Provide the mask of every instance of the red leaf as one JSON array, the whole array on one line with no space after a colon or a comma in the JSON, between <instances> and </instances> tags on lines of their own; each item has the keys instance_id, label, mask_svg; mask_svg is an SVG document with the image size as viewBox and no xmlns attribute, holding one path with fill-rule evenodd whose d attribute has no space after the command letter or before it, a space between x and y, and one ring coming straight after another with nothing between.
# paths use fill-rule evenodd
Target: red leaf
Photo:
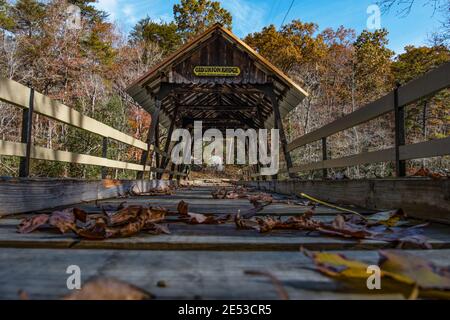
<instances>
[{"instance_id":1,"label":"red leaf","mask_svg":"<svg viewBox=\"0 0 450 320\"><path fill-rule=\"evenodd\" d=\"M21 233L30 233L37 229L41 226L47 223L50 217L46 214L42 214L32 217L23 219L20 223L18 228L18 232Z\"/></svg>"}]
</instances>

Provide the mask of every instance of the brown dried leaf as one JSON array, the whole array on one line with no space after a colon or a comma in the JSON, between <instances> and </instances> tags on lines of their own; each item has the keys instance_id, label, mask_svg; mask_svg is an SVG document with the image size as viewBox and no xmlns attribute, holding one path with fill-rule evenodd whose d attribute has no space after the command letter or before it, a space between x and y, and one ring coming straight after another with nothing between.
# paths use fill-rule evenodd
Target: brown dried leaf
<instances>
[{"instance_id":1,"label":"brown dried leaf","mask_svg":"<svg viewBox=\"0 0 450 320\"><path fill-rule=\"evenodd\" d=\"M71 208L60 211L56 211L51 214L49 218L49 224L59 229L60 232L64 234L68 231L73 230L75 227L75 223L76 219L74 214L74 210Z\"/></svg>"},{"instance_id":2,"label":"brown dried leaf","mask_svg":"<svg viewBox=\"0 0 450 320\"><path fill-rule=\"evenodd\" d=\"M213 199L225 199L227 196L228 191L224 188L220 188L211 192Z\"/></svg>"},{"instance_id":3,"label":"brown dried leaf","mask_svg":"<svg viewBox=\"0 0 450 320\"><path fill-rule=\"evenodd\" d=\"M242 218L240 214L240 212L239 212L235 215L234 220L237 229L255 229L259 230L259 227L257 222L253 220L247 220Z\"/></svg>"},{"instance_id":4,"label":"brown dried leaf","mask_svg":"<svg viewBox=\"0 0 450 320\"><path fill-rule=\"evenodd\" d=\"M188 203L181 200L178 204L177 206L177 210L180 215L186 215L188 214L188 210L189 206Z\"/></svg>"},{"instance_id":5,"label":"brown dried leaf","mask_svg":"<svg viewBox=\"0 0 450 320\"><path fill-rule=\"evenodd\" d=\"M107 224L104 218L97 218L89 221L82 227L78 227L78 225L73 231L80 237L89 240L100 240L105 239L107 238L107 234L106 227L107 229Z\"/></svg>"},{"instance_id":6,"label":"brown dried leaf","mask_svg":"<svg viewBox=\"0 0 450 320\"><path fill-rule=\"evenodd\" d=\"M318 229L322 224L322 223L311 218L312 216L311 212L309 211L304 214L305 215L291 217L285 221L283 221L279 218L268 217L264 218L257 218L259 226L259 231L262 233L268 232L272 230L278 229L291 230L301 230L314 231Z\"/></svg>"},{"instance_id":7,"label":"brown dried leaf","mask_svg":"<svg viewBox=\"0 0 450 320\"><path fill-rule=\"evenodd\" d=\"M113 226L123 224L128 222L129 220L134 219L139 215L142 208L142 206L129 206L122 209L117 212L110 214L109 213L109 218L108 225Z\"/></svg>"},{"instance_id":8,"label":"brown dried leaf","mask_svg":"<svg viewBox=\"0 0 450 320\"><path fill-rule=\"evenodd\" d=\"M99 279L92 280L86 283L81 290L77 290L63 298L66 300L146 300L154 298L152 294L138 287L117 279L109 278L97 278Z\"/></svg>"},{"instance_id":9,"label":"brown dried leaf","mask_svg":"<svg viewBox=\"0 0 450 320\"><path fill-rule=\"evenodd\" d=\"M77 208L73 208L73 214L75 218L75 220L78 220L84 223L86 223L88 218L88 214L84 210Z\"/></svg>"},{"instance_id":10,"label":"brown dried leaf","mask_svg":"<svg viewBox=\"0 0 450 320\"><path fill-rule=\"evenodd\" d=\"M248 197L247 197L250 202L256 206L255 204L259 202L271 203L273 202L273 198L272 195L264 193L259 193L261 194L253 195L248 195Z\"/></svg>"},{"instance_id":11,"label":"brown dried leaf","mask_svg":"<svg viewBox=\"0 0 450 320\"><path fill-rule=\"evenodd\" d=\"M219 224L223 223L227 221L231 218L231 215L223 215L217 216L211 215L207 215L196 213L189 212L187 215L182 218L182 219L187 221L187 223L192 224Z\"/></svg>"},{"instance_id":12,"label":"brown dried leaf","mask_svg":"<svg viewBox=\"0 0 450 320\"><path fill-rule=\"evenodd\" d=\"M362 239L371 238L374 234L370 231L364 226L358 225L345 221L345 219L342 215L338 215L335 219L331 224L323 224L316 230L326 234L340 236L348 238L353 238Z\"/></svg>"},{"instance_id":13,"label":"brown dried leaf","mask_svg":"<svg viewBox=\"0 0 450 320\"><path fill-rule=\"evenodd\" d=\"M35 216L21 220L21 221L18 228L18 232L21 233L30 233L37 229L41 226L47 223L50 217L46 214L41 214L36 216Z\"/></svg>"}]
</instances>

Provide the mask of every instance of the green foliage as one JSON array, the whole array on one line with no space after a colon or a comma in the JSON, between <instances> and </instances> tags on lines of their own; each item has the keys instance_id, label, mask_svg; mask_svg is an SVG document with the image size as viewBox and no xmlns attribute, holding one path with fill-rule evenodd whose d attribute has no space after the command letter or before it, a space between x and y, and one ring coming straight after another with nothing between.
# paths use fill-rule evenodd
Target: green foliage
<instances>
[{"instance_id":1,"label":"green foliage","mask_svg":"<svg viewBox=\"0 0 450 320\"><path fill-rule=\"evenodd\" d=\"M133 29L130 35L131 41L133 43L139 42L141 41L145 43L156 43L165 53L169 53L175 50L180 46L182 42L182 38L178 30L178 26L173 22L167 23L163 22L159 23L152 21L148 16L138 22Z\"/></svg>"},{"instance_id":2,"label":"green foliage","mask_svg":"<svg viewBox=\"0 0 450 320\"><path fill-rule=\"evenodd\" d=\"M396 80L401 84L407 83L409 81L422 75L432 69L446 62L450 61L450 50L444 46L424 47L407 46L405 49L405 53L401 54L397 57L392 65L392 69Z\"/></svg>"},{"instance_id":3,"label":"green foliage","mask_svg":"<svg viewBox=\"0 0 450 320\"><path fill-rule=\"evenodd\" d=\"M14 21L15 26L14 31L24 30L30 37L34 32L39 31L39 26L43 23L45 16L45 4L35 0L18 0L12 9L12 13L11 17Z\"/></svg>"},{"instance_id":4,"label":"green foliage","mask_svg":"<svg viewBox=\"0 0 450 320\"><path fill-rule=\"evenodd\" d=\"M410 136L418 136L422 138L441 138L446 137L449 133L444 129L449 127L450 101L450 94L448 90L445 90L428 99L424 99L407 108L406 119L406 126L409 131ZM392 64L392 68L396 81L403 84L408 82L445 63L450 61L450 50L444 46L422 47L407 46L404 53L398 56Z\"/></svg>"},{"instance_id":5,"label":"green foliage","mask_svg":"<svg viewBox=\"0 0 450 320\"><path fill-rule=\"evenodd\" d=\"M173 8L174 17L179 31L183 36L184 40L188 40L197 34L203 31L215 23L220 23L230 30L232 26L232 17L229 11L221 7L220 2L208 0L181 0L181 4L175 4Z\"/></svg>"},{"instance_id":6,"label":"green foliage","mask_svg":"<svg viewBox=\"0 0 450 320\"><path fill-rule=\"evenodd\" d=\"M355 66L356 84L358 89L363 94L365 98L361 98L360 101L367 102L385 93L393 87L393 82L391 70L391 62L394 52L387 48L388 42L388 32L385 28L372 32L365 30L358 36L354 44L355 50Z\"/></svg>"},{"instance_id":7,"label":"green foliage","mask_svg":"<svg viewBox=\"0 0 450 320\"><path fill-rule=\"evenodd\" d=\"M111 24L104 22L97 22L92 28L91 32L86 40L83 41L85 46L87 50L92 52L96 58L102 65L106 66L110 66L113 64L116 53L113 47L112 39L108 36L111 30Z\"/></svg>"},{"instance_id":8,"label":"green foliage","mask_svg":"<svg viewBox=\"0 0 450 320\"><path fill-rule=\"evenodd\" d=\"M68 0L68 2L79 7L81 11L81 14L83 18L89 20L91 23L96 22L101 22L105 21L109 14L104 11L96 9L96 8L92 5L98 1L96 0Z\"/></svg>"},{"instance_id":9,"label":"green foliage","mask_svg":"<svg viewBox=\"0 0 450 320\"><path fill-rule=\"evenodd\" d=\"M13 19L11 18L10 14L11 6L5 1L7 0L0 0L0 29L10 30L13 29L15 24Z\"/></svg>"}]
</instances>

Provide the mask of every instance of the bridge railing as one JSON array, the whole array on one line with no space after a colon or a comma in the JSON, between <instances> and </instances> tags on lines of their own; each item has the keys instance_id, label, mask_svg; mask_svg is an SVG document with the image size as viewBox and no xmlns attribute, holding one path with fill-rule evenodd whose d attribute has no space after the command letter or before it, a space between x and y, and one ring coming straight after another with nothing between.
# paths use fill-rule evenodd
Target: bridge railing
<instances>
[{"instance_id":1,"label":"bridge railing","mask_svg":"<svg viewBox=\"0 0 450 320\"><path fill-rule=\"evenodd\" d=\"M75 110L30 88L12 80L0 77L0 101L14 105L23 109L22 134L21 142L15 142L0 140L0 155L21 157L20 171L19 176L26 178L29 174L30 159L58 161L111 168L147 172L169 173L175 176L187 176L183 173L170 171L134 163L115 160L106 158L108 143L108 138L145 151L162 152L142 141L124 133L90 117L86 116ZM103 137L102 157L50 149L33 145L32 140L32 129L33 113L39 114L71 126ZM102 176L104 179L106 174L103 169Z\"/></svg>"},{"instance_id":2,"label":"bridge railing","mask_svg":"<svg viewBox=\"0 0 450 320\"><path fill-rule=\"evenodd\" d=\"M288 145L288 151L291 152L305 145L321 140L322 144L322 161L296 165L288 169L282 169L279 173L295 173L312 170L324 170L324 176L327 169L348 167L358 165L391 161L395 162L396 172L397 177L406 176L405 161L408 160L450 155L450 137L411 144L405 144L404 108L417 101L430 96L442 90L450 87L450 62L441 66L410 82L395 89L377 100L318 129L293 140ZM367 152L335 159L329 159L327 149L327 138L337 133L364 123L384 115L390 112L395 112L395 147L377 151ZM259 173L246 171L247 176L251 179L257 178Z\"/></svg>"}]
</instances>

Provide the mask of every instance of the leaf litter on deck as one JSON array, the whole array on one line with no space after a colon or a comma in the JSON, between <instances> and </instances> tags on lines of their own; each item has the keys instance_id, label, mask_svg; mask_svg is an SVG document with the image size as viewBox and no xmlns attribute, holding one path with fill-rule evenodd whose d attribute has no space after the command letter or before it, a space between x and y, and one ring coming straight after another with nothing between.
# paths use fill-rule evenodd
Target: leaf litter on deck
<instances>
[{"instance_id":1,"label":"leaf litter on deck","mask_svg":"<svg viewBox=\"0 0 450 320\"><path fill-rule=\"evenodd\" d=\"M229 221L234 221L237 229L254 229L262 233L267 233L276 230L296 230L312 232L330 236L361 240L365 239L386 241L392 243L398 247L410 246L422 248L431 248L427 238L422 235L425 224L410 226L405 213L401 210L386 211L363 217L359 215L349 214L338 214L332 222L324 222L314 218L315 206L301 215L290 217L286 219L281 218L256 216L258 212L262 211L265 207L286 200L275 200L272 195L264 193L249 194L249 189L236 187L230 192L223 188L212 192L214 198L246 199L254 206L250 209L244 208L236 213L231 213L222 215L202 214L189 211L189 204L183 200L178 203L176 212L170 212L167 208L160 207L128 205L124 201L116 208L104 207L101 214L90 214L78 208L70 208L59 211L55 211L49 215L39 215L22 220L17 231L24 233L30 233L39 228L48 227L56 229L63 233L72 232L84 239L98 240L133 236L143 231L149 234L170 234L169 228L160 224L166 220L166 216L175 214L178 222L184 222L188 224L223 224Z\"/></svg>"}]
</instances>

